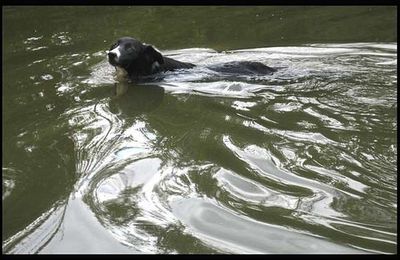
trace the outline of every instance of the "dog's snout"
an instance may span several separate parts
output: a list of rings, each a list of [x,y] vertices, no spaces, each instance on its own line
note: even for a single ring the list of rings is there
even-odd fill
[[[117,54],[113,52],[108,52],[108,54],[107,54],[109,59],[115,59],[117,56]]]

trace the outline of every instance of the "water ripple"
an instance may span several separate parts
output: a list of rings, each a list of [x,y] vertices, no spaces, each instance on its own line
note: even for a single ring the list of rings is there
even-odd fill
[[[324,44],[239,50],[224,53],[202,48],[166,51],[171,57],[200,64],[196,69],[177,72],[166,72],[162,81],[128,86],[114,80],[112,67],[107,64],[102,51],[90,54],[82,53],[35,61],[31,66],[46,66],[59,68],[43,72],[42,77],[31,79],[42,84],[51,84],[60,96],[74,96],[72,105],[63,115],[69,122],[79,178],[69,199],[66,215],[65,241],[85,252],[89,251],[73,242],[75,231],[71,223],[88,230],[82,241],[107,241],[107,252],[115,252],[110,246],[114,243],[118,252],[171,253],[395,253],[397,244],[397,99],[397,44],[356,43],[352,44]],[[275,74],[261,77],[220,77],[206,66],[233,60],[259,61],[280,69]],[[6,173],[12,169],[3,169],[3,199],[13,193],[14,182]],[[73,43],[68,34],[60,33],[52,37],[53,44],[63,46]],[[25,45],[30,48],[40,47],[41,37],[26,39]],[[54,239],[44,247],[43,252],[57,251],[60,246]],[[45,228],[42,238],[51,240],[48,234],[60,233],[53,228]],[[43,246],[42,242],[26,242],[34,251]],[[112,97],[112,90],[120,94]]]

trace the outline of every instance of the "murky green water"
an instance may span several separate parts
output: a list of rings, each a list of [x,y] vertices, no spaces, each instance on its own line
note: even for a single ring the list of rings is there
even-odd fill
[[[397,253],[397,20],[395,7],[123,7],[3,7],[3,171],[2,184],[3,252],[8,253]],[[106,61],[104,52],[116,38],[127,35],[153,44],[170,57],[199,64],[194,70],[167,73],[162,81],[150,84],[132,85],[116,82],[113,77],[114,70]],[[207,70],[206,66],[234,60],[259,61],[280,70],[270,76],[224,78]]]

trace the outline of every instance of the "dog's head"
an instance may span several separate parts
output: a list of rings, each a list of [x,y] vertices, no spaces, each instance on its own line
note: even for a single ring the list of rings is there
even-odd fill
[[[118,39],[118,41],[112,45],[107,53],[108,57],[108,60],[111,65],[125,69],[130,76],[135,75],[141,76],[142,75],[147,75],[155,72],[158,66],[164,63],[164,59],[161,53],[156,50],[153,46],[145,44],[133,38],[129,37],[125,37]]]

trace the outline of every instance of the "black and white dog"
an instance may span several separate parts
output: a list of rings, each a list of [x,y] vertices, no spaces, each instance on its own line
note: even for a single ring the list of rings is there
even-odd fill
[[[160,72],[171,71],[179,69],[189,69],[197,66],[191,63],[182,62],[163,56],[160,52],[150,45],[145,44],[136,39],[129,37],[123,37],[111,46],[107,53],[109,63],[116,67],[118,75],[123,77],[127,76],[130,80],[136,81],[143,77],[150,76]],[[219,72],[252,75],[259,75],[270,74],[277,71],[259,62],[241,61],[239,62],[230,62],[215,66],[207,67],[210,69]]]

